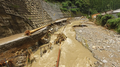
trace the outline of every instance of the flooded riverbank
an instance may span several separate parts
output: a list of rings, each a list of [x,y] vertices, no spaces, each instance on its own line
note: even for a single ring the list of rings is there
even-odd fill
[[[75,38],[75,34],[76,34],[74,30],[73,31],[73,26],[75,25],[79,25],[81,21],[79,20],[75,21],[71,21],[71,24],[66,25],[66,27],[63,27],[61,28],[51,36],[51,38],[50,42],[52,43],[53,49],[44,54],[41,58],[40,55],[40,50],[37,50],[34,54],[35,59],[36,57],[36,61],[35,61],[29,66],[34,67],[55,67],[58,55],[59,47],[59,45],[55,44],[54,45],[54,40],[55,40],[57,36],[56,34],[63,33],[64,33],[67,38],[66,40],[61,43],[62,47],[61,45],[61,53],[59,67],[93,67],[95,66],[94,63],[95,62],[97,61],[93,56],[91,52],[83,46],[82,45],[82,44],[78,42]]]

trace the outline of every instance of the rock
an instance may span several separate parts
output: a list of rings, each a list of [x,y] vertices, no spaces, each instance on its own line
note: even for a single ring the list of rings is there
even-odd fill
[[[111,54],[108,56],[112,58],[114,55],[115,54]]]
[[[43,44],[49,43],[50,39],[50,37],[48,36],[44,36],[46,37],[41,38],[39,41]]]
[[[26,60],[26,56],[17,56],[19,57],[15,58],[15,62],[14,60],[15,66],[20,67],[24,65],[25,65]]]
[[[98,40],[96,41],[99,43],[102,41]]]
[[[92,46],[92,49],[97,49],[96,46]]]
[[[81,33],[82,31],[83,30],[78,31]]]
[[[101,46],[99,46],[97,47],[101,50],[103,50],[105,49]]]
[[[109,62],[106,60],[101,61],[104,63],[105,63]]]
[[[105,38],[105,40],[108,40],[108,38]]]
[[[103,67],[103,63],[99,61],[98,61],[94,63],[95,65],[95,67]]]
[[[110,46],[107,46],[107,48],[110,48]]]

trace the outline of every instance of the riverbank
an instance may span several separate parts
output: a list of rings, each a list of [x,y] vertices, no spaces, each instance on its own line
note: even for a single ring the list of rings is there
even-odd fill
[[[103,27],[95,25],[93,22],[87,21],[83,21],[86,19],[83,19],[82,23],[81,21],[81,25],[83,25],[86,27],[74,27],[74,29],[76,32],[76,39],[80,42],[95,55],[93,56],[100,61],[102,62],[97,62],[96,64],[100,67],[120,67],[120,44],[119,46],[120,42],[120,35],[119,35],[113,31],[106,29]]]

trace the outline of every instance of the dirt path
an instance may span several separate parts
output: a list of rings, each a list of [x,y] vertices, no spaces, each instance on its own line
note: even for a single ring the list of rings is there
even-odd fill
[[[101,67],[103,66],[101,65],[105,65],[102,67],[115,67],[120,67],[120,35],[117,34],[113,31],[108,30],[100,26],[96,26],[93,22],[85,22],[83,19],[82,25],[86,25],[88,27],[76,27],[74,28],[76,32],[76,39],[81,42],[83,43],[83,45],[90,49],[94,54],[94,57],[98,59],[102,62],[104,63],[97,62],[99,63],[95,63],[99,65],[99,67]]]
[[[77,25],[81,24],[80,23],[80,20],[76,20],[78,21],[71,21],[71,24],[68,24],[65,29],[64,32],[63,29],[65,28],[63,27],[53,34],[51,37],[51,41],[49,42],[54,42],[54,41],[56,37],[56,35],[54,35],[54,34],[58,34],[61,33],[63,31],[64,35],[65,34],[67,38],[66,40],[62,42],[61,50],[61,54],[60,59],[59,67],[94,67],[94,62],[98,61],[93,57],[93,56],[91,52],[83,46],[82,45],[82,44],[78,42],[75,38],[75,34],[76,34],[72,27],[72,26]],[[55,45],[53,45],[53,49],[49,52],[45,53],[41,58],[40,55],[40,50],[37,50],[34,54],[35,59],[36,57],[36,62],[34,61],[31,66],[32,67],[55,67],[58,55],[59,47],[57,44]]]

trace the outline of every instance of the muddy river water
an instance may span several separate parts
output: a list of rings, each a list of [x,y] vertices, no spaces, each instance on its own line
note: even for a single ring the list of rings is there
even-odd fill
[[[36,59],[36,61],[35,61],[29,66],[34,67],[54,67],[56,66],[57,56],[58,58],[59,45],[53,43],[57,36],[57,35],[54,34],[64,33],[66,35],[67,39],[61,43],[61,54],[60,58],[59,67],[94,67],[94,62],[98,61],[93,57],[93,56],[91,52],[87,49],[80,43],[75,39],[75,34],[76,34],[73,28],[74,25],[79,25],[81,21],[79,20],[75,21],[73,21],[65,27],[60,28],[58,31],[51,35],[51,39],[50,42],[52,43],[53,49],[49,51],[51,52],[46,52],[41,58],[40,55],[40,49],[38,50],[34,53],[33,54]],[[63,30],[64,28],[64,32]]]

